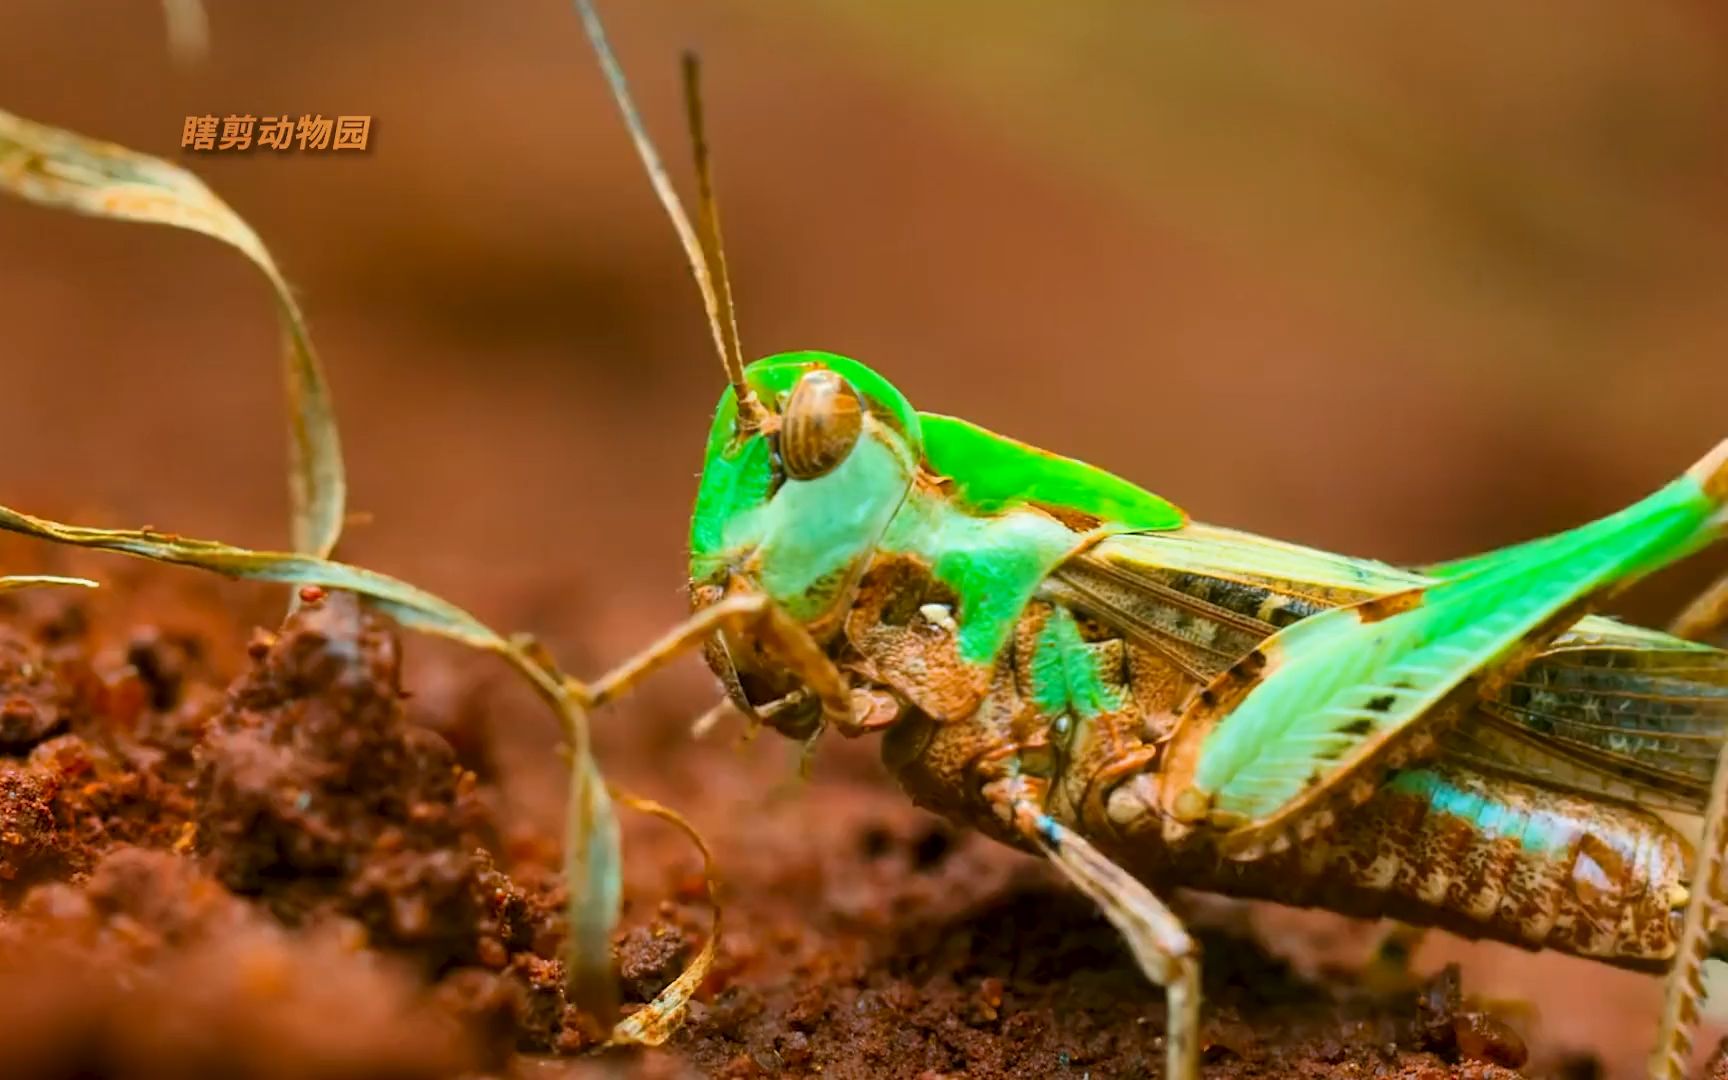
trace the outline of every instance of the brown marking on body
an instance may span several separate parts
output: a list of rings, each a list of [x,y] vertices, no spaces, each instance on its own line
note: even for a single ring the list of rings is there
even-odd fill
[[[1007,658],[1006,675],[1014,682],[1014,695],[1021,704],[1020,712],[1014,720],[1014,732],[1024,735],[1027,728],[1039,722],[1039,713],[1033,705],[1032,663],[1039,650],[1039,636],[1044,630],[1044,625],[1051,616],[1051,605],[1041,600],[1032,600],[1014,622],[1014,632],[1002,654]]]
[[[1234,666],[1233,670],[1237,677],[1249,680],[1257,680],[1267,665],[1267,656],[1261,649],[1257,648],[1248,653]]]
[[[1144,741],[1160,743],[1167,741],[1173,731],[1183,704],[1195,691],[1197,682],[1168,658],[1153,650],[1132,642],[1126,642],[1127,685],[1134,709],[1140,720]]]
[[[1081,534],[1090,533],[1102,524],[1102,519],[1096,515],[1072,507],[1038,501],[1030,501],[1028,505],[1044,513],[1054,519],[1074,533]]]
[[[860,581],[857,594],[845,620],[845,638],[869,664],[876,678],[919,709],[938,720],[963,723],[977,711],[987,691],[991,672],[961,659],[955,635],[929,622],[917,610],[926,603],[941,603],[953,606],[957,599],[920,560],[903,555],[875,555]]]
[[[998,817],[983,791],[983,785],[1009,768],[1019,747],[1013,733],[1027,707],[1017,691],[1011,665],[999,664],[994,672],[987,693],[976,714],[959,723],[942,721],[914,708],[886,733],[882,747],[882,760],[916,804],[956,822],[969,824],[1004,843],[1024,848],[1028,842]]]
[[[1362,623],[1371,624],[1416,608],[1422,603],[1425,595],[1425,589],[1415,588],[1391,593],[1358,603],[1352,608]]]

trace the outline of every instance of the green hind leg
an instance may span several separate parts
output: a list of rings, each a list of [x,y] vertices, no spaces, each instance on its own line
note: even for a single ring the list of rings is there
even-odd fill
[[[1671,631],[1677,636],[1697,641],[1715,634],[1728,627],[1728,574],[1726,574],[1687,608],[1676,621]],[[1722,504],[1728,504],[1728,440],[1695,470],[1706,490]],[[1728,522],[1719,522],[1719,527],[1728,531]]]
[[[1182,824],[1228,830],[1221,844],[1227,855],[1250,859],[1324,828],[1340,802],[1347,806],[1366,797],[1387,771],[1416,756],[1417,742],[1454,717],[1473,695],[1493,700],[1527,662],[1601,598],[1712,543],[1728,532],[1728,444],[1725,440],[1682,477],[1626,509],[1574,530],[1429,569],[1432,583],[1311,616],[1277,632],[1217,680],[1184,712],[1169,749],[1167,813]]]

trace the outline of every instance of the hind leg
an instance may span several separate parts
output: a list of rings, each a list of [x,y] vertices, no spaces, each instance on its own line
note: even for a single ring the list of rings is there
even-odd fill
[[[1670,625],[1669,632],[1678,637],[1701,642],[1712,637],[1728,627],[1728,574],[1724,576],[1690,604]]]
[[[1689,1073],[1694,1031],[1705,995],[1703,968],[1724,912],[1720,894],[1722,869],[1728,849],[1728,743],[1719,755],[1693,869],[1691,894],[1687,902],[1675,959],[1665,979],[1664,1002],[1656,1046],[1648,1063],[1651,1080],[1685,1080]]]
[[[1046,814],[1024,778],[995,785],[991,795],[1010,813],[1015,829],[1038,848],[1076,888],[1093,900],[1125,940],[1144,975],[1165,990],[1167,1008],[1165,1077],[1169,1080],[1199,1080],[1201,986],[1199,948],[1176,915],[1143,884],[1092,846],[1085,838]]]

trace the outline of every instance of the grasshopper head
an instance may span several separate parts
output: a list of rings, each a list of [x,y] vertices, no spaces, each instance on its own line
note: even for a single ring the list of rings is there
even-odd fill
[[[693,604],[700,608],[735,590],[765,593],[824,642],[836,634],[864,567],[916,477],[921,453],[919,418],[905,399],[888,381],[858,362],[827,352],[796,352],[767,357],[745,368],[745,381],[769,413],[754,424],[740,415],[736,392],[729,387],[722,396],[709,437],[690,535],[690,570]],[[709,651],[709,661],[742,708],[778,700],[795,688],[751,642],[733,634]],[[791,710],[780,727],[797,729],[791,713],[807,716],[809,710]]]

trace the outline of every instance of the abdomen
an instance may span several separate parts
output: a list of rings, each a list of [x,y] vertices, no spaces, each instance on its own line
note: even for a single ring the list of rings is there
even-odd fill
[[[1341,814],[1332,832],[1247,864],[1221,859],[1203,843],[1176,852],[1162,846],[1155,829],[1119,831],[1111,847],[1116,858],[1157,882],[1373,917],[1385,916],[1535,948],[1551,948],[1628,967],[1661,969],[1674,954],[1692,856],[1690,845],[1664,820],[1636,806],[1589,799],[1464,766],[1443,764],[1396,773],[1365,805]]]

